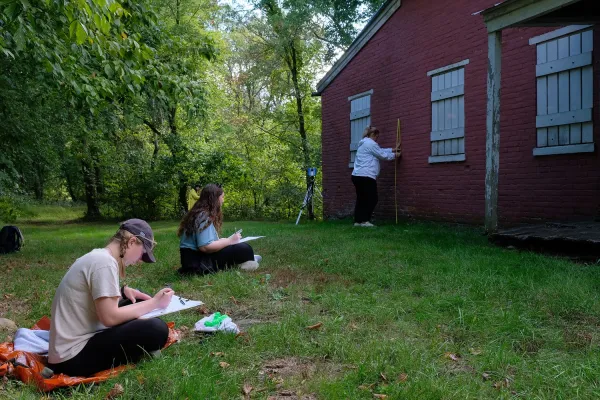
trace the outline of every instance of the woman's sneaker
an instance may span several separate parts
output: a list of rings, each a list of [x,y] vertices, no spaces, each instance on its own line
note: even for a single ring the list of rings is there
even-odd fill
[[[252,271],[256,270],[259,266],[258,262],[251,260],[252,261],[247,261],[243,263],[240,264],[240,268],[245,271]]]
[[[254,261],[257,261],[255,262],[260,263],[262,261],[262,257],[260,255],[256,255],[255,253],[254,257]]]
[[[375,225],[367,221],[367,222],[362,223],[361,226],[366,227],[375,227]]]

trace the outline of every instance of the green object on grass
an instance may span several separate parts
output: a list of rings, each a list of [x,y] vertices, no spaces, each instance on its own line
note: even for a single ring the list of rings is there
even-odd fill
[[[222,315],[220,312],[216,312],[213,317],[212,320],[205,321],[204,325],[208,327],[215,327],[220,325],[228,316],[225,314]]]

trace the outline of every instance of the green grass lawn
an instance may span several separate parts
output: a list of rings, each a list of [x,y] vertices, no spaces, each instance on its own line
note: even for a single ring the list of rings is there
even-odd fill
[[[126,389],[122,398],[207,399],[240,399],[244,384],[252,386],[251,399],[373,399],[375,394],[385,394],[390,399],[473,399],[496,398],[565,399],[600,397],[600,274],[598,268],[535,254],[492,247],[478,230],[425,223],[406,223],[369,228],[354,228],[348,221],[295,225],[288,223],[240,222],[225,223],[224,235],[243,227],[245,235],[267,235],[251,244],[264,258],[260,269],[250,274],[233,270],[205,277],[181,278],[175,273],[180,264],[175,222],[152,223],[158,243],[156,264],[130,267],[126,283],[152,293],[169,283],[184,297],[202,300],[210,311],[228,313],[235,321],[254,320],[243,337],[221,334],[205,338],[189,333],[181,342],[164,351],[162,358],[146,361],[107,383],[52,392],[53,398],[104,398],[116,382]],[[50,311],[54,291],[71,262],[93,248],[103,246],[117,226],[113,223],[89,224],[21,223],[27,244],[19,254],[0,257],[0,315],[27,327]],[[4,385],[0,398],[40,398],[39,392],[12,380]],[[191,328],[203,315],[195,309],[164,317],[178,326]],[[322,322],[320,330],[305,328]]]

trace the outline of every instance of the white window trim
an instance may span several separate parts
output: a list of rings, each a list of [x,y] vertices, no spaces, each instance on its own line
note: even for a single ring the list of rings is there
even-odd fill
[[[594,143],[586,143],[584,144],[564,145],[544,147],[537,147],[533,149],[533,155],[537,156],[558,155],[563,154],[588,153],[594,153],[595,149]]]
[[[467,65],[471,62],[469,61],[471,60],[467,59],[454,64],[453,64],[433,70],[427,72],[427,76],[431,77],[431,76],[446,72],[450,70],[459,68]]]
[[[374,91],[373,92],[373,89],[367,91],[348,97],[348,101],[351,101],[368,95],[372,95]]]
[[[429,156],[428,160],[429,164],[441,163],[456,162],[461,162],[466,160],[466,156],[464,153],[462,154],[443,156]]]
[[[564,36],[569,35],[573,33],[593,27],[593,25],[571,25],[566,27],[556,30],[549,32],[545,34],[534,37],[529,40],[529,45],[536,45],[540,43],[548,41]]]

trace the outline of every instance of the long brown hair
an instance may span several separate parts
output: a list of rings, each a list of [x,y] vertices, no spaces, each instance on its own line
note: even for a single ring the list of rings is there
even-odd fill
[[[224,192],[222,188],[214,184],[207,184],[202,190],[199,198],[194,205],[183,218],[176,234],[181,237],[184,234],[191,235],[198,231],[204,230],[212,223],[219,234],[220,234],[222,222],[222,213],[219,198]]]

